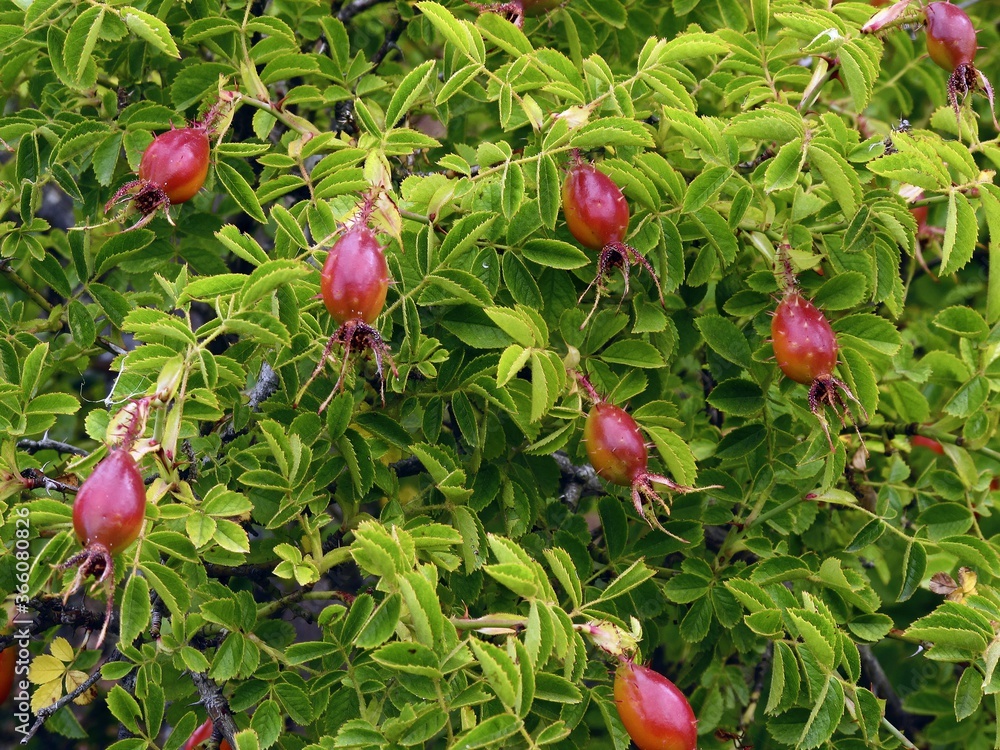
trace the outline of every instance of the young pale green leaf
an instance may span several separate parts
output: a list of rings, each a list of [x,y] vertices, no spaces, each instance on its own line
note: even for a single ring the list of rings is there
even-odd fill
[[[417,2],[417,6],[423,15],[427,17],[438,32],[452,45],[459,51],[468,57],[474,58],[475,43],[467,25],[460,21],[447,9],[438,3],[426,0],[422,2]]]
[[[993,185],[980,185],[980,192],[981,204],[985,212],[989,234],[988,259],[990,271],[988,279],[987,304],[986,320],[991,326],[1000,321],[1000,270],[992,271],[1000,268],[1000,191]]]
[[[808,145],[808,158],[811,166],[819,172],[834,198],[840,206],[845,216],[852,218],[855,214],[862,195],[861,187],[857,174],[844,157],[828,146],[814,141]]]
[[[521,677],[518,668],[506,651],[490,643],[474,638],[469,640],[469,645],[479,664],[488,685],[501,701],[506,708],[511,709],[515,708],[517,695],[521,685]]]
[[[531,350],[517,344],[511,344],[501,355],[497,371],[497,386],[502,387],[518,374],[526,365],[531,354]]]
[[[474,750],[496,744],[515,734],[522,727],[522,721],[514,715],[505,713],[493,716],[481,722],[464,734],[458,737],[455,743],[451,746],[450,750]]]

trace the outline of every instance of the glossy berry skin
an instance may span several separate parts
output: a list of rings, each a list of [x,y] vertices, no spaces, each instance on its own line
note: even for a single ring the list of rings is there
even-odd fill
[[[796,292],[791,292],[781,301],[772,319],[771,330],[775,357],[782,372],[793,381],[806,384],[829,377],[837,363],[838,346],[835,333],[822,312]]]
[[[383,249],[372,230],[362,225],[356,225],[340,238],[330,250],[321,275],[321,294],[326,308],[337,323],[341,325],[351,320],[360,320],[369,324],[374,322],[383,309],[389,284],[389,273]]]
[[[214,728],[212,719],[210,717],[200,726],[192,734],[183,747],[183,750],[194,750],[211,737]],[[219,750],[231,750],[228,742],[224,738],[219,745]]]
[[[17,647],[11,646],[0,652],[0,706],[4,703],[10,695],[14,683]]]
[[[590,249],[599,250],[610,244],[621,242],[627,232],[630,214],[627,201],[618,186],[607,176],[590,164],[580,163],[570,168],[562,189],[563,211],[569,230],[580,243]]]
[[[926,41],[928,54],[935,63],[946,70],[953,71],[961,65],[972,63],[976,55],[977,47],[977,38],[976,31],[968,15],[959,6],[946,2],[932,2],[924,8],[927,22],[926,29]]]
[[[684,694],[667,678],[644,666],[624,661],[619,667],[615,675],[614,698],[619,715],[628,733],[639,750],[697,750],[697,720]]]
[[[77,537],[86,548],[96,544],[105,546],[110,553],[124,548],[137,538],[143,524],[146,502],[145,486],[135,461],[127,451],[115,448],[97,465],[92,473],[79,489],[73,507],[73,522]]]
[[[172,204],[182,203],[191,199],[204,184],[209,166],[210,140],[203,126],[170,130],[156,137],[143,154],[140,163],[138,173],[141,180],[160,188]]]
[[[648,452],[640,430],[634,419],[622,408],[604,402],[595,404],[585,422],[584,437],[588,458],[599,476],[610,482],[622,486],[630,486],[647,471]]]

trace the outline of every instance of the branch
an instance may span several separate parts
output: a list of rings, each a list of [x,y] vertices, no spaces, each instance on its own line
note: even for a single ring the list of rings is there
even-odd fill
[[[885,718],[902,732],[913,734],[929,721],[931,717],[918,717],[908,713],[903,707],[902,702],[870,646],[858,644],[861,663],[861,671],[862,679],[868,682],[875,696],[885,700]]]
[[[353,0],[345,3],[338,13],[336,18],[346,25],[358,14],[388,0]]]
[[[206,708],[208,715],[213,721],[214,727],[232,747],[236,746],[234,736],[238,730],[228,703],[223,695],[220,687],[205,673],[190,672],[191,678],[201,697],[201,702]]]
[[[87,691],[97,682],[102,679],[100,666],[88,678],[75,689],[52,704],[39,710],[36,714],[35,721],[28,731],[20,741],[20,745],[26,745],[42,726],[49,717]],[[115,648],[102,665],[124,660],[124,656]]]
[[[41,472],[33,468],[28,468],[21,472],[24,487],[28,490],[39,489],[43,489],[51,491],[55,491],[66,494],[75,494],[79,488],[50,478]]]
[[[390,28],[386,33],[383,43],[373,57],[371,61],[372,67],[372,72],[375,72],[384,60],[393,49],[399,49],[396,43],[399,38],[406,29],[408,22],[401,18],[399,18],[393,27]]]
[[[69,454],[86,457],[90,453],[85,450],[64,442],[51,439],[46,436],[37,441],[28,439],[19,440],[17,444],[18,449],[33,455],[38,452],[49,450],[53,450],[62,454]]]
[[[261,404],[273,395],[278,389],[280,382],[277,374],[265,360],[261,366],[260,372],[256,383],[249,393],[248,404],[253,412],[260,411]],[[229,443],[243,433],[235,430],[230,422],[222,432],[221,439],[223,444]]]
[[[568,455],[562,451],[556,451],[552,456],[558,465],[563,478],[562,491],[562,496],[569,505],[575,506],[582,497],[607,494],[595,470],[589,463],[581,466],[574,465]]]

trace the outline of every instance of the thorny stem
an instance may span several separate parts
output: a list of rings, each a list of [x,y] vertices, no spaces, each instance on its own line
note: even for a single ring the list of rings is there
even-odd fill
[[[20,745],[27,745],[49,717],[87,691],[98,681],[102,679],[101,668],[96,668],[94,672],[81,684],[54,703],[39,710],[36,714],[35,721],[20,741]],[[124,660],[124,656],[115,648],[103,664],[107,664]]]

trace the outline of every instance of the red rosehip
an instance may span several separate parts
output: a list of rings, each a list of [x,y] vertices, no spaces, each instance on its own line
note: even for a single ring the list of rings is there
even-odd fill
[[[211,737],[214,729],[213,721],[210,717],[200,726],[191,735],[183,747],[183,750],[195,750],[198,748]],[[222,739],[219,745],[219,750],[231,750],[228,740]]]
[[[64,593],[64,603],[81,585],[84,579],[91,575],[97,578],[97,584],[104,583],[107,597],[105,620],[98,639],[98,646],[102,644],[113,613],[114,587],[113,553],[126,547],[137,538],[143,525],[146,500],[145,487],[135,461],[126,449],[114,449],[96,467],[78,491],[73,508],[73,523],[78,539],[84,544],[84,550],[62,564],[62,569],[78,566],[75,580]]]
[[[781,301],[772,319],[771,329],[775,356],[779,366],[786,376],[797,382],[807,384],[830,375],[837,363],[838,346],[836,336],[825,316],[811,303],[796,292],[791,292]]]
[[[336,322],[342,325],[350,320],[360,320],[369,324],[374,323],[384,306],[389,284],[389,274],[383,248],[379,243],[374,232],[366,226],[357,223],[337,241],[330,250],[322,271],[320,287],[325,306]]]
[[[135,461],[126,450],[116,449],[100,462],[78,491],[73,508],[73,523],[78,538],[84,546],[102,545],[113,553],[127,546],[138,537],[144,519],[146,500],[145,486]]]
[[[977,48],[977,36],[972,21],[962,8],[949,2],[931,2],[924,9],[926,20],[926,36],[927,50],[932,60],[944,69],[950,72],[962,65],[971,64],[975,59]]]
[[[580,243],[591,249],[599,250],[610,244],[621,242],[627,232],[629,220],[629,206],[621,190],[611,179],[590,164],[578,163],[570,168],[562,189],[563,210],[569,230]]]
[[[648,454],[643,437],[636,422],[623,408],[607,403],[597,403],[590,412],[585,423],[584,436],[588,457],[598,475],[608,481],[621,486],[630,486],[647,468]]]
[[[157,136],[142,155],[138,171],[139,179],[160,188],[172,204],[182,203],[191,199],[204,184],[209,167],[210,141],[206,128],[196,126],[170,130]]]
[[[921,447],[940,455],[944,455],[944,449],[941,443],[934,439],[919,435],[914,435],[910,438],[911,446],[915,448]]]
[[[628,733],[639,750],[697,750],[697,720],[686,697],[669,679],[644,666],[625,661],[618,666],[614,683],[614,694],[617,711]]]
[[[11,646],[0,652],[0,704],[4,703],[11,693],[14,682],[17,648],[16,646]]]

